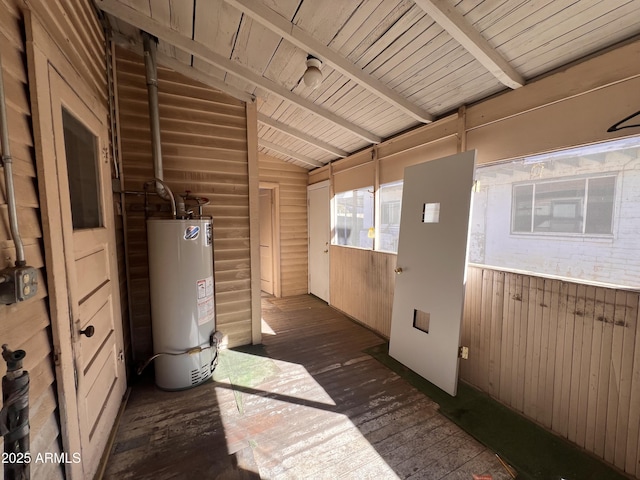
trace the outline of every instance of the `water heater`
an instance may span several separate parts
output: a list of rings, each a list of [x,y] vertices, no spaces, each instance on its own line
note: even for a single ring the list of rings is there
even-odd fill
[[[217,358],[214,289],[212,231],[212,219],[163,219],[149,218],[147,224],[152,330],[155,365],[155,380],[158,387],[167,390],[180,390],[197,385],[211,377]]]

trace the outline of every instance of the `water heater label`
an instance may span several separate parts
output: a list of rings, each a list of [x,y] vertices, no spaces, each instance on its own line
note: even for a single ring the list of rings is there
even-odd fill
[[[194,240],[198,238],[200,231],[200,227],[198,226],[189,226],[185,229],[184,238],[186,240]]]
[[[206,233],[206,237],[205,246],[210,246],[212,243],[212,227],[211,223],[206,223],[205,226]]]
[[[202,325],[214,320],[214,288],[213,277],[211,276],[197,281],[197,301],[198,325]]]

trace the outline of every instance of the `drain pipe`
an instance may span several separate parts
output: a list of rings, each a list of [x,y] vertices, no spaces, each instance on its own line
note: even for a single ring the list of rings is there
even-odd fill
[[[163,171],[161,145],[158,96],[157,63],[156,59],[157,43],[157,39],[146,32],[142,32],[144,49],[144,59],[146,74],[146,81],[148,97],[151,137],[152,139],[152,151],[154,170],[154,175],[156,179],[163,180]],[[155,188],[159,196],[165,200],[171,200],[169,195],[161,182],[155,182]]]
[[[2,152],[2,163],[4,168],[7,203],[11,234],[16,250],[16,259],[15,264],[18,268],[26,265],[23,242],[19,233],[12,168],[13,161],[10,152],[9,138],[3,77],[2,61],[0,57],[0,122],[1,124],[0,137]]]

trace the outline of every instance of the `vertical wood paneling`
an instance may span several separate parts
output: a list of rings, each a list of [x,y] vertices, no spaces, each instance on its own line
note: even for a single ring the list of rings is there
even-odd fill
[[[490,388],[489,392],[494,395],[498,395],[500,387],[501,354],[503,322],[504,290],[504,272],[496,272],[493,276],[492,294],[491,303],[490,351],[489,366]]]
[[[591,353],[589,391],[587,410],[587,423],[585,442],[585,448],[591,451],[594,450],[596,430],[596,418],[599,376],[598,371],[601,355],[601,349],[604,327],[604,322],[601,321],[593,323],[592,349]],[[595,293],[594,318],[604,318],[604,302],[605,290],[601,288],[597,288]]]
[[[388,338],[390,330],[395,280],[396,255],[348,247],[330,246],[330,263],[331,305],[384,336]],[[378,294],[385,291],[384,295]]]
[[[560,282],[548,282],[545,299],[548,325],[547,334],[548,341],[543,343],[543,350],[542,361],[546,363],[546,380],[544,386],[545,390],[544,397],[540,400],[543,405],[540,421],[546,428],[551,428],[553,419],[553,408],[554,390],[556,377],[555,358],[555,354],[557,347],[558,311],[560,300]]]
[[[308,274],[307,265],[308,256],[307,209],[306,196],[307,192],[308,170],[265,154],[259,154],[259,178],[261,182],[279,183],[280,203],[280,225],[281,293],[283,297],[307,293],[307,278]]]
[[[638,314],[640,293],[592,286],[471,266],[468,268],[461,344],[469,347],[469,359],[460,363],[460,378],[486,392],[498,400],[632,475],[639,476],[640,440],[640,345]],[[331,304],[385,337],[389,336],[394,283],[395,256],[366,250],[331,246]]]
[[[629,295],[632,297],[628,301],[630,308],[627,313],[634,318],[629,324],[630,334],[635,333],[632,365],[629,416],[626,431],[622,435],[626,435],[626,452],[624,464],[624,470],[632,474],[635,472],[636,478],[640,476],[640,409],[640,379],[640,322],[638,319],[638,313],[640,310],[639,295]],[[624,452],[620,452],[621,457]]]
[[[581,360],[579,365],[576,370],[579,381],[579,387],[576,393],[578,399],[577,403],[576,424],[576,437],[575,442],[579,445],[584,447],[586,439],[586,430],[587,426],[586,413],[588,409],[589,387],[589,372],[592,350],[593,332],[594,334],[593,322],[591,319],[595,318],[595,287],[591,286],[586,286],[585,301],[585,314],[582,318],[583,328],[583,334]]]
[[[176,195],[190,190],[192,194],[208,198],[210,203],[202,212],[213,217],[214,259],[217,328],[226,335],[231,346],[251,343],[251,294],[249,228],[249,202],[246,112],[244,103],[163,68],[159,70],[159,100],[164,179]],[[143,61],[140,56],[118,49],[116,55],[123,168],[126,191],[141,191],[144,183],[153,177],[146,88]],[[127,243],[129,251],[132,302],[133,348],[137,359],[142,360],[152,351],[145,221],[142,198],[131,195],[127,197]]]
[[[616,291],[606,289],[605,294],[604,316],[601,321],[604,323],[601,347],[601,354],[599,368],[599,377],[596,416],[596,424],[594,453],[601,457],[605,457],[605,445],[608,409],[615,408],[615,405],[608,405],[609,395],[609,387],[613,350],[614,319],[615,311],[615,301]]]
[[[583,352],[583,341],[585,326],[584,324],[587,319],[587,314],[585,311],[585,285],[578,285],[576,292],[576,300],[574,316],[574,322],[573,343],[571,353],[571,370],[569,412],[578,412],[580,398],[579,393],[580,382],[581,378],[579,374]],[[567,438],[577,443],[578,415],[570,415],[568,422]]]
[[[461,378],[490,394],[502,402],[634,476],[638,476],[640,416],[640,343],[638,339],[638,292],[611,289],[473,267],[469,267],[462,340],[470,342],[469,364],[461,367]],[[500,370],[499,389],[495,389],[495,362]],[[499,295],[503,296],[502,308],[497,307]],[[483,300],[474,306],[474,300],[479,294]]]
[[[625,455],[627,451],[627,431],[630,427],[632,394],[632,378],[633,372],[634,350],[636,346],[636,337],[638,310],[637,295],[625,291],[624,334],[621,356],[621,365],[619,383],[619,404],[616,421],[615,456],[613,463],[617,465],[625,465]]]

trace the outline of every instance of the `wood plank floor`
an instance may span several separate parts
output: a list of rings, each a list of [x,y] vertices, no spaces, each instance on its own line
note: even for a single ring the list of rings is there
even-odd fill
[[[120,425],[104,478],[111,479],[232,479],[253,478],[276,479],[396,479],[471,479],[473,474],[491,474],[494,480],[510,478],[493,454],[437,411],[438,405],[362,350],[384,342],[380,337],[353,322],[318,299],[307,295],[281,299],[263,298],[263,345],[224,351],[212,381],[184,392],[164,392],[154,387],[150,378],[134,386]]]

